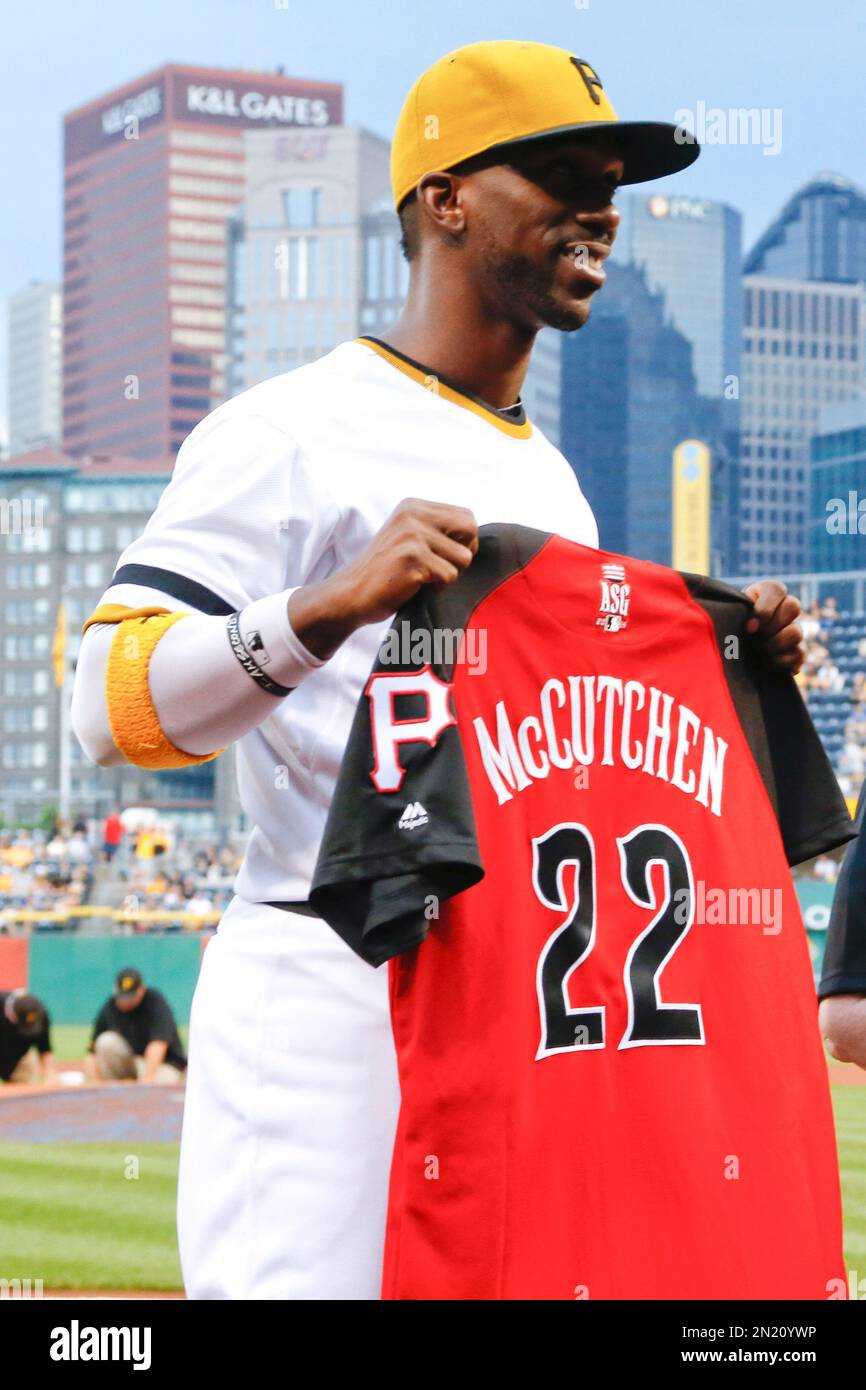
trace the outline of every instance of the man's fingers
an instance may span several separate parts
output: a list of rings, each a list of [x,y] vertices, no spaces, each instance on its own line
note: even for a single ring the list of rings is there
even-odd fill
[[[477,550],[477,540],[474,549],[471,545],[463,543],[459,540],[434,529],[430,529],[427,534],[427,543],[430,549],[434,554],[447,560],[459,571],[464,570],[471,562]]]
[[[750,631],[756,631],[759,626],[765,636],[771,636],[795,622],[802,610],[798,598],[787,593],[785,586],[775,582],[768,582],[761,585],[755,585],[745,591],[748,596],[754,598],[754,612],[747,625]]]
[[[457,578],[461,571],[449,561],[432,552],[427,563],[429,577],[426,582],[435,585],[445,585],[453,583]]]
[[[424,524],[435,530],[453,538],[470,548],[474,555],[478,547],[478,525],[473,513],[467,508],[420,499],[409,498],[403,501],[398,508],[398,512],[407,512]]]
[[[765,651],[779,656],[784,653],[799,652],[800,647],[804,640],[802,628],[796,624],[791,624],[769,637],[765,644]]]

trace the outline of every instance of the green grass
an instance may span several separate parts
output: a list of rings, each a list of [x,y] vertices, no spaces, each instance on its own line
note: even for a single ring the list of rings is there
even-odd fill
[[[177,1144],[0,1144],[0,1278],[42,1279],[45,1288],[178,1290],[181,1285],[175,1233],[175,1200],[178,1148]],[[844,1202],[846,1267],[866,1279],[866,1087],[836,1086],[832,1091],[836,1120]],[[58,1055],[81,1056],[87,1029],[58,1028]],[[138,1179],[126,1177],[130,1155],[138,1160]],[[60,1052],[61,1034],[68,1051]]]
[[[831,1089],[835,1113],[843,1194],[845,1259],[847,1269],[858,1271],[858,1279],[866,1279],[866,1086],[836,1086]]]
[[[63,1024],[53,1024],[51,1030],[52,1040],[55,1056],[61,1060],[77,1060],[83,1057],[87,1049],[91,1034],[91,1025]],[[188,1044],[188,1029],[186,1025],[179,1025],[179,1032],[185,1049]]]
[[[173,1143],[37,1144],[0,1143],[0,1278],[42,1279],[44,1289],[133,1289],[178,1290],[182,1285],[175,1233],[175,1203],[178,1145]],[[126,1175],[134,1170],[131,1160],[138,1161],[138,1178]]]

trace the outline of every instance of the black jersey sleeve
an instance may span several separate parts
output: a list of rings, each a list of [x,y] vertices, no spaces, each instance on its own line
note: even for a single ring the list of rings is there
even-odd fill
[[[702,576],[682,574],[692,596],[711,618],[731,699],[776,816],[789,865],[796,865],[850,841],[857,834],[835,775],[799,689],[792,676],[769,668],[761,655],[760,640],[745,632],[753,604],[743,593],[722,582]]]
[[[820,998],[843,994],[866,994],[866,834],[866,782],[859,796],[855,822],[859,835],[847,849],[837,883],[828,927],[822,971],[818,992]]]
[[[455,720],[448,675],[442,664],[391,659],[396,653],[422,649],[436,635],[435,599],[424,591],[402,609],[387,636],[357,709],[336,786],[310,891],[310,904],[362,958],[374,966],[422,942],[439,901],[476,883],[483,876],[461,738]]]

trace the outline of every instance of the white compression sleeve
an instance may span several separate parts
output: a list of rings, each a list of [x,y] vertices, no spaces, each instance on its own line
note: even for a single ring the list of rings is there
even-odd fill
[[[227,746],[271,715],[281,697],[263,690],[241,665],[230,647],[226,617],[190,613],[166,631],[154,648],[148,672],[151,697],[163,731],[174,745],[187,752],[201,756]],[[125,761],[115,747],[111,735],[105,696],[105,678],[108,655],[116,630],[115,624],[99,624],[89,628],[81,643],[72,704],[72,725],[81,745],[91,759],[107,767]],[[239,632],[247,646],[250,634],[257,631],[269,660],[262,668],[272,681],[291,689],[326,662],[309,653],[292,630],[286,611],[291,589],[248,604],[239,615]],[[255,657],[262,666],[260,651]]]

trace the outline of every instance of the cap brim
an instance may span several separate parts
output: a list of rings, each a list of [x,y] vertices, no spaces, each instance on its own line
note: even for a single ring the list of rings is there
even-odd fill
[[[595,121],[554,128],[499,144],[493,148],[503,151],[511,147],[566,138],[577,134],[603,132],[614,135],[620,149],[624,165],[624,172],[620,184],[634,184],[675,174],[690,166],[699,157],[700,145],[684,127],[661,122]]]

